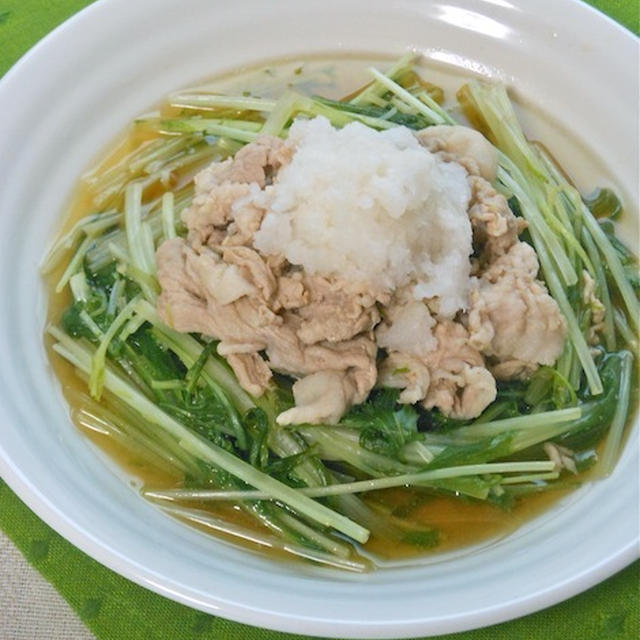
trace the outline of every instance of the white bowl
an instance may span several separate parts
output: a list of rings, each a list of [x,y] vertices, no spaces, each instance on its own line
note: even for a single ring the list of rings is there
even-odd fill
[[[453,632],[503,621],[545,607],[586,589],[630,563],[638,555],[638,430],[634,431],[613,476],[585,487],[509,537],[482,548],[433,563],[354,577],[275,562],[226,545],[174,521],[143,501],[73,426],[41,344],[46,298],[37,269],[76,180],[100,150],[135,116],[174,89],[237,66],[285,56],[324,52],[377,52],[395,55],[413,47],[435,61],[508,81],[535,108],[553,116],[544,126],[532,119],[554,153],[587,187],[616,180],[631,210],[637,211],[637,42],[631,34],[578,1],[563,0],[450,0],[446,3],[405,0],[334,0],[214,2],[210,0],[101,0],[49,35],[7,74],[0,85],[0,218],[0,472],[12,488],[46,522],[90,556],[139,584],[198,609],[251,624],[289,631],[344,637],[399,637]],[[580,161],[585,157],[601,156],[603,165]]]

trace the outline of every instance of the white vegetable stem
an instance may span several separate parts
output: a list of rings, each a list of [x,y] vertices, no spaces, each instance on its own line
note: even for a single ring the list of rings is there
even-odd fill
[[[174,194],[171,192],[166,192],[162,198],[162,224],[164,237],[168,240],[176,237],[175,224],[175,203]]]
[[[577,318],[571,306],[561,279],[561,274],[556,271],[548,247],[543,238],[542,232],[537,225],[532,224],[529,230],[531,234],[538,257],[543,270],[546,282],[552,295],[566,319],[569,337],[584,371],[592,394],[597,395],[603,392],[603,388],[599,375],[588,345],[582,332]],[[523,211],[536,209],[527,194],[514,176],[510,175],[508,171],[501,166],[498,173],[499,179],[514,195],[520,203]],[[509,170],[521,175],[515,168],[510,166]]]
[[[583,413],[579,406],[570,408],[510,418],[483,423],[479,423],[464,427],[459,427],[451,432],[451,437],[476,438],[480,438],[493,436],[510,431],[524,429],[528,430],[550,425],[563,423],[579,419]]]
[[[232,96],[203,93],[190,94],[178,94],[171,97],[170,101],[172,106],[199,109],[203,108],[216,109],[234,109],[244,111],[249,111],[270,112],[275,106],[276,102],[272,100],[247,96]]]
[[[550,461],[535,461],[531,462],[519,462],[491,463],[450,467],[416,473],[317,487],[310,487],[294,490],[307,497],[323,497],[364,492],[389,488],[408,486],[417,486],[438,480],[488,474],[550,472],[554,471],[554,463]],[[150,491],[144,493],[147,497],[164,499],[253,500],[274,498],[266,492],[244,491],[205,491],[173,490],[171,491]]]
[[[123,308],[108,328],[104,334],[97,349],[94,353],[91,360],[91,368],[89,386],[91,395],[96,399],[99,400],[102,394],[106,362],[106,356],[108,347],[120,328],[128,321],[133,314],[135,306],[139,298],[136,296]]]
[[[229,522],[204,511],[171,505],[163,505],[163,509],[168,513],[225,534],[239,538],[258,545],[287,552],[313,561],[343,569],[359,572],[365,571],[367,567],[363,563],[344,557],[339,557],[283,541],[276,537],[258,532]]]
[[[155,250],[153,236],[149,223],[142,221],[142,202],[143,184],[136,180],[128,185],[125,192],[125,228],[129,253],[131,264],[135,270],[147,276],[153,276],[155,272]],[[155,300],[155,292],[151,286],[145,282],[143,278],[139,283],[146,298],[150,300]]]
[[[408,105],[427,118],[434,124],[454,124],[454,120],[435,103],[437,110],[427,105],[412,94],[376,69],[372,67],[368,70],[380,84],[391,91]]]

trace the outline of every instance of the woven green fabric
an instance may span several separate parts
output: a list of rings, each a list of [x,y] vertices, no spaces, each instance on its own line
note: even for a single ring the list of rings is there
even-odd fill
[[[56,533],[27,508],[0,479],[0,526],[41,574],[53,584],[100,640],[295,640],[302,637],[250,627],[205,614],[166,599],[138,586],[104,567],[77,549]],[[637,562],[605,582],[559,605],[517,620],[470,632],[440,636],[440,640],[633,640],[640,638],[640,601],[637,594],[640,581],[640,563]]]
[[[35,516],[0,479],[0,526],[27,558],[60,592],[97,637],[102,640],[294,640],[301,637],[241,625],[196,611],[168,600],[132,583],[102,566],[75,548]],[[609,580],[574,598],[538,613],[510,622],[470,632],[441,636],[439,640],[628,640],[640,638],[640,563],[635,563]],[[90,0],[0,0],[0,76],[4,73],[23,53],[62,21],[88,4]],[[591,0],[592,4],[637,34],[640,27],[640,0]]]

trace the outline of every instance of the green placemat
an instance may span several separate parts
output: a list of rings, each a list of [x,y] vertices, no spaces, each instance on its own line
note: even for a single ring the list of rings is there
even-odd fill
[[[75,548],[35,516],[13,493],[0,479],[0,526],[33,565],[64,597],[99,640],[291,640],[302,637],[250,627],[205,614],[168,600],[132,583],[99,564]],[[440,636],[440,640],[628,640],[640,638],[640,563],[637,562],[615,576],[588,591],[565,602],[535,614],[510,622],[470,632]],[[67,17],[89,4],[90,0],[0,0],[0,75],[5,73],[18,57]],[[637,33],[639,29],[640,0],[592,0],[592,4]]]
[[[61,594],[100,640],[295,640],[303,637],[246,626],[202,613],[164,598],[136,585],[101,565],[77,549],[56,533],[27,508],[0,479],[0,526],[27,558]],[[440,640],[555,640],[630,640],[640,638],[640,602],[638,598],[638,586],[640,582],[640,563],[637,562],[605,582],[563,603],[524,618],[470,632],[439,636]]]

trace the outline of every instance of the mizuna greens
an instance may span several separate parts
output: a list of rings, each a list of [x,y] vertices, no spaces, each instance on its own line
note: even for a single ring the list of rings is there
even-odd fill
[[[275,416],[292,406],[291,380],[281,375],[266,394],[255,399],[241,387],[210,337],[178,333],[161,322],[157,314],[156,248],[162,241],[187,233],[179,217],[193,198],[193,176],[211,161],[227,158],[263,133],[285,137],[293,119],[322,115],[338,128],[356,120],[378,130],[401,126],[416,129],[457,122],[443,105],[443,91],[419,78],[412,55],[403,57],[385,73],[371,67],[371,83],[341,101],[287,91],[277,99],[195,92],[172,95],[170,114],[139,119],[133,124],[139,144],[105,169],[98,168],[85,177],[94,208],[55,243],[44,265],[45,274],[56,273],[55,294],[68,293],[71,303],[47,330],[54,352],[70,363],[87,387],[73,398],[78,423],[110,438],[151,465],[183,479],[177,488],[144,487],[143,494],[169,513],[193,524],[318,563],[359,572],[372,568],[371,556],[356,553],[370,536],[423,549],[439,547],[441,532],[412,520],[410,509],[390,511],[365,497],[383,489],[410,487],[412,497],[443,495],[510,508],[525,495],[574,486],[576,475],[593,466],[593,477],[611,474],[619,453],[633,399],[639,311],[637,265],[633,254],[615,237],[615,221],[623,205],[609,188],[583,199],[545,148],[526,139],[504,86],[471,81],[459,90],[458,99],[466,118],[492,141],[501,153],[496,188],[507,197],[512,211],[529,223],[524,236],[536,249],[545,283],[567,321],[568,335],[564,351],[554,367],[541,366],[527,382],[500,383],[496,400],[475,420],[456,420],[416,406],[398,404],[398,390],[376,388],[365,403],[354,407],[335,425],[278,426]],[[242,523],[212,514],[209,505],[233,504],[244,514]]]

